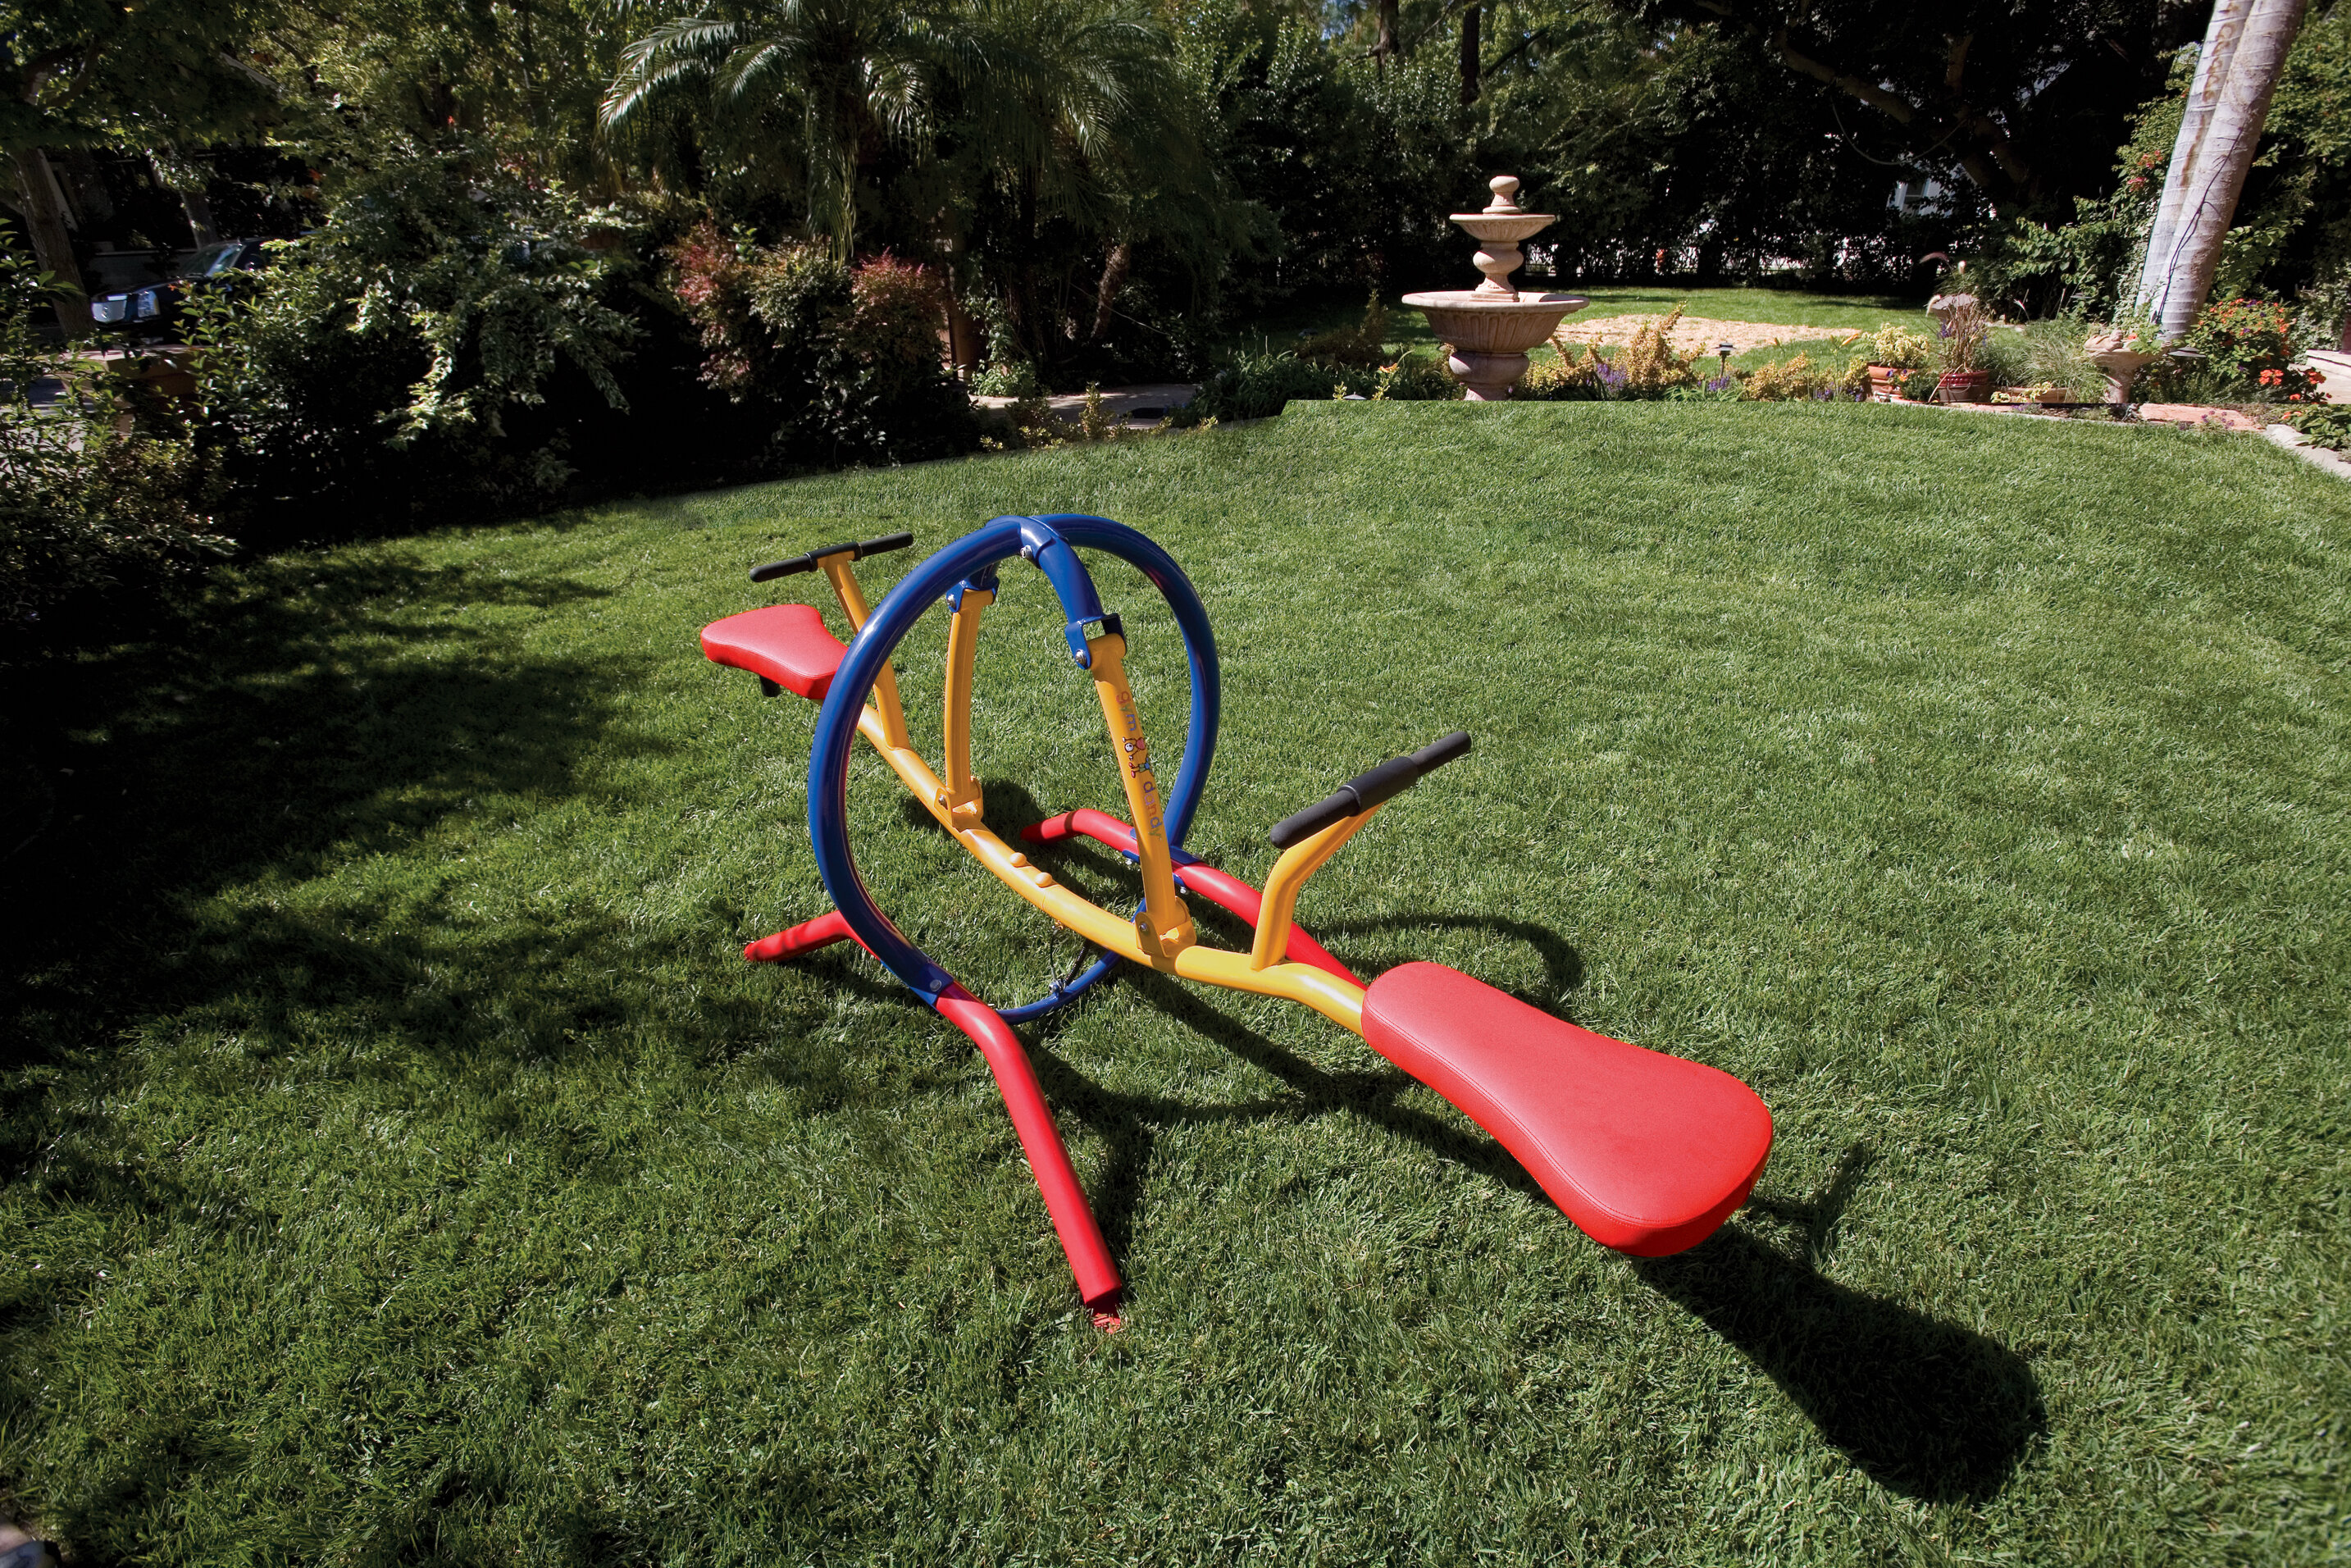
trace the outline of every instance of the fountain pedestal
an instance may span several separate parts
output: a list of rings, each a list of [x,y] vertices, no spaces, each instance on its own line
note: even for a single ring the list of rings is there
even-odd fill
[[[1448,369],[1464,383],[1468,401],[1506,400],[1528,369],[1527,351],[1546,340],[1563,318],[1589,303],[1585,298],[1563,294],[1521,295],[1508,280],[1524,259],[1518,244],[1556,223],[1556,214],[1527,214],[1513,201],[1520,181],[1504,174],[1489,182],[1494,199],[1483,212],[1450,214],[1450,220],[1481,243],[1473,261],[1485,278],[1476,289],[1407,294],[1402,303],[1423,311],[1434,333],[1449,347]]]
[[[2132,336],[2126,331],[2095,335],[2085,342],[2085,356],[2107,377],[2106,402],[2118,406],[2128,402],[2132,386],[2140,370],[2161,356],[2131,349]]]

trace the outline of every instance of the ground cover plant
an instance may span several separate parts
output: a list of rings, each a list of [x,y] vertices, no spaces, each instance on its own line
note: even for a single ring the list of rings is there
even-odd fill
[[[2344,1552],[2346,825],[2351,492],[2266,444],[2160,429],[2013,423],[1855,404],[1317,404],[1242,429],[821,478],[266,559],[218,577],[176,633],[62,662],[6,688],[8,736],[56,787],[55,820],[5,863],[10,960],[0,1235],[0,1479],[79,1562],[2325,1562]],[[1461,726],[1478,751],[1392,806],[1310,888],[1301,919],[1360,967],[1436,957],[1594,1028],[1736,1071],[1774,1107],[1780,1143],[1753,1204],[1691,1255],[1635,1264],[1587,1243],[1473,1126],[1332,1028],[1289,1008],[1129,978],[1026,1038],[1135,1295],[1114,1338],[1086,1323],[980,1061],[859,956],[752,968],[737,945],[823,907],[801,820],[809,708],[700,660],[695,628],[759,601],[744,565],[872,527],[940,542],[998,511],[1094,509],[1149,530],[1189,567],[1215,616],[1229,679],[1223,745],[1192,846],[1261,877],[1267,826],[1360,767]],[[977,757],[998,824],[1118,798],[1089,690],[1068,668],[1049,594],[1015,570],[980,664]],[[864,873],[899,920],[985,996],[1032,995],[1072,954],[860,763],[851,796]],[[1136,578],[1102,572],[1135,642],[1139,699],[1172,753],[1184,689],[1173,626]],[[904,659],[920,737],[935,747],[936,622]],[[1098,892],[1117,868],[1080,852],[1055,870]]]

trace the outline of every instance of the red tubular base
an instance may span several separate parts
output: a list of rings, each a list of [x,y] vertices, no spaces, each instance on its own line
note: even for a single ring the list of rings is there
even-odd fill
[[[836,910],[747,945],[742,953],[747,962],[773,962],[798,956],[842,940],[855,939],[843,916]]]
[[[1123,1287],[1063,1145],[1028,1057],[1013,1031],[994,1010],[958,985],[951,985],[939,998],[936,1009],[976,1043],[991,1069],[1085,1304],[1093,1311],[1096,1325],[1113,1331],[1119,1325],[1113,1308]]]
[[[1049,843],[1076,833],[1129,854],[1137,853],[1134,831],[1121,820],[1092,809],[1077,809],[1021,830],[1025,841]],[[1261,910],[1262,895],[1257,888],[1203,862],[1176,866],[1175,874],[1187,890],[1196,892],[1255,928]],[[1311,965],[1361,987],[1364,984],[1294,922],[1283,957]]]

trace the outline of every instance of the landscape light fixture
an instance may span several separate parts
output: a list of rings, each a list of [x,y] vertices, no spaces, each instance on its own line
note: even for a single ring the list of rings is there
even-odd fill
[[[1721,377],[1728,379],[1728,361],[1735,350],[1735,345],[1728,341],[1718,343],[1715,350],[1719,358]]]

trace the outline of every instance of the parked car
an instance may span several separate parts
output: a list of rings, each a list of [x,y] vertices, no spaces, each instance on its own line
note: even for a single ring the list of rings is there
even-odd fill
[[[184,304],[196,289],[229,287],[240,274],[256,270],[267,264],[264,240],[250,239],[225,242],[197,250],[175,279],[100,296],[92,301],[92,319],[100,326],[119,329],[132,339],[152,340],[175,336]]]

